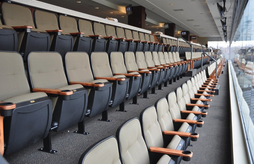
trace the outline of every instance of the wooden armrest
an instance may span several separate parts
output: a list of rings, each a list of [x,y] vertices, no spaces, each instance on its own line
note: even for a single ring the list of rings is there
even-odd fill
[[[70,33],[70,35],[84,35],[84,32],[72,32],[74,33]]]
[[[193,154],[191,151],[190,154],[183,154],[183,150],[178,150],[165,148],[155,147],[151,147],[148,149],[152,152],[160,153],[165,154],[177,156],[180,156],[190,158],[194,155]]]
[[[30,26],[12,26],[13,29],[32,29],[34,27]]]
[[[207,115],[209,113],[207,112],[196,111],[182,110],[181,113],[185,113],[189,114],[192,113],[196,115],[201,115],[199,114],[203,115]]]
[[[134,42],[141,42],[141,40],[134,40]]]
[[[70,82],[70,84],[80,84],[84,86],[95,87],[104,87],[104,83],[96,83],[82,82]]]
[[[212,89],[212,90],[216,88],[204,87],[200,87],[200,89]]]
[[[73,93],[74,92],[70,90],[66,91],[57,89],[53,89],[39,88],[33,88],[33,92],[44,92],[48,94],[64,95],[72,95]]]
[[[214,95],[206,94],[197,94],[199,93],[195,94],[195,95],[200,96],[213,97],[214,97]]]
[[[204,87],[210,87],[215,88],[217,86],[213,85],[201,85]]]
[[[140,41],[143,43],[149,43],[146,41]]]
[[[177,135],[183,137],[184,137],[199,138],[199,134],[193,135],[190,133],[185,132],[173,131],[164,131],[162,132],[166,135]]]
[[[199,90],[197,91],[201,92],[214,93],[215,93],[215,91],[203,90]]]
[[[134,41],[134,39],[125,39],[125,41]]]
[[[54,30],[47,30],[45,31],[49,33],[62,32],[62,30],[56,29]]]
[[[129,72],[133,72],[144,73],[151,74],[153,72],[149,71],[127,71]]]
[[[114,81],[125,81],[125,78],[122,78],[118,77],[120,78],[107,77],[96,77],[96,79],[104,79]]]
[[[113,38],[116,40],[127,40],[124,38]]]
[[[191,124],[196,124],[203,125],[204,123],[204,121],[188,120],[186,119],[175,119],[172,121],[177,122],[184,123],[185,122]]]
[[[212,100],[213,99],[208,99],[196,98],[191,98],[191,100],[198,101],[198,100],[203,101],[207,101],[211,102]]]
[[[113,39],[115,37],[111,36],[106,36],[102,38],[109,39]]]
[[[15,103],[7,102],[0,102],[0,110],[11,110],[16,108],[16,104]]]
[[[114,75],[122,75],[129,76],[134,77],[132,76],[136,77],[140,77],[142,75],[138,74],[128,74],[118,73],[114,73]]]
[[[102,35],[87,35],[90,37],[102,37]]]

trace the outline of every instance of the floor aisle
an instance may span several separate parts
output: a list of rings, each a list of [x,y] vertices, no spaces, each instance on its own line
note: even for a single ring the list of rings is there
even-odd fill
[[[220,86],[219,95],[217,95],[212,98],[212,102],[208,103],[212,106],[208,110],[208,116],[202,120],[205,122],[202,128],[197,128],[196,132],[200,134],[198,141],[192,143],[193,147],[188,147],[188,150],[193,151],[193,157],[190,162],[181,161],[181,164],[231,164],[231,149],[230,144],[231,146],[230,135],[230,108],[229,99],[228,76],[227,65],[224,69],[224,73],[220,76],[219,81]]]

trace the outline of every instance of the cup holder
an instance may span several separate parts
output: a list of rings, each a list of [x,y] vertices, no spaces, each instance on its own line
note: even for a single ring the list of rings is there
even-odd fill
[[[0,106],[9,106],[14,104],[11,102],[2,102],[1,101]]]
[[[206,117],[206,113],[208,112],[204,111],[202,113],[202,117]]]
[[[61,92],[70,92],[72,90],[61,90]]]
[[[202,124],[197,124],[197,127],[202,127]],[[197,122],[199,122],[200,123],[204,121],[202,120],[197,120]]]
[[[191,137],[192,142],[193,141],[197,141],[198,138],[195,138]],[[192,136],[197,136],[199,134],[197,133],[191,133]]]
[[[188,150],[185,150],[181,152],[186,155],[190,155],[191,153],[192,152]],[[186,161],[190,161],[191,158],[189,157],[183,157],[183,160]]]

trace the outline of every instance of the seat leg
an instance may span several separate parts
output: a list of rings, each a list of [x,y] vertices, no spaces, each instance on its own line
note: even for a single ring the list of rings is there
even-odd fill
[[[164,82],[164,87],[167,87],[167,81]]]
[[[169,84],[172,84],[173,80],[174,79],[170,79],[169,82]]]
[[[85,132],[85,125],[84,120],[78,123],[78,130],[77,130],[73,132],[76,133],[87,135],[89,134],[89,132]]]
[[[102,121],[110,122],[112,121],[108,119],[108,111],[106,110],[102,112],[102,118],[97,120]]]
[[[176,76],[173,80],[173,82],[176,82],[176,78],[177,80]]]
[[[55,150],[52,150],[51,136],[51,132],[50,130],[46,138],[43,139],[43,147],[37,150],[49,153],[54,154],[58,151]]]
[[[150,93],[155,94],[155,88],[156,87],[152,88],[152,92]]]
[[[162,90],[162,84],[161,84],[159,85],[158,86],[158,90]]]
[[[127,112],[125,109],[125,105],[123,101],[122,104],[121,102],[119,106],[119,110],[116,111]]]
[[[147,96],[148,94],[147,93],[149,92],[145,91],[143,94],[143,98],[149,98]]]
[[[137,102],[137,95],[133,97],[132,101],[133,102],[129,104],[134,104],[139,105]]]

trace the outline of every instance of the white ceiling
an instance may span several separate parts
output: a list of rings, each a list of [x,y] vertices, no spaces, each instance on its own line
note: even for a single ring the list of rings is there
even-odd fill
[[[119,11],[119,6],[123,7],[131,4],[134,6],[140,5],[145,7],[147,15],[146,24],[146,29],[153,31],[165,30],[157,25],[160,23],[167,23],[174,22],[177,26],[177,30],[183,30],[190,31],[194,35],[201,37],[220,37],[224,40],[221,23],[219,18],[219,14],[216,3],[222,0],[81,0],[81,4],[77,4],[77,0],[41,0],[41,1],[78,11],[89,14],[105,18],[106,17],[112,17],[117,18],[119,22],[128,23],[127,16],[124,12]],[[225,13],[227,20],[227,31],[229,36],[230,32],[234,5],[234,0],[226,0],[226,9],[229,11]],[[95,9],[95,7],[99,7],[99,9]],[[174,11],[176,10],[182,10],[180,11]]]

